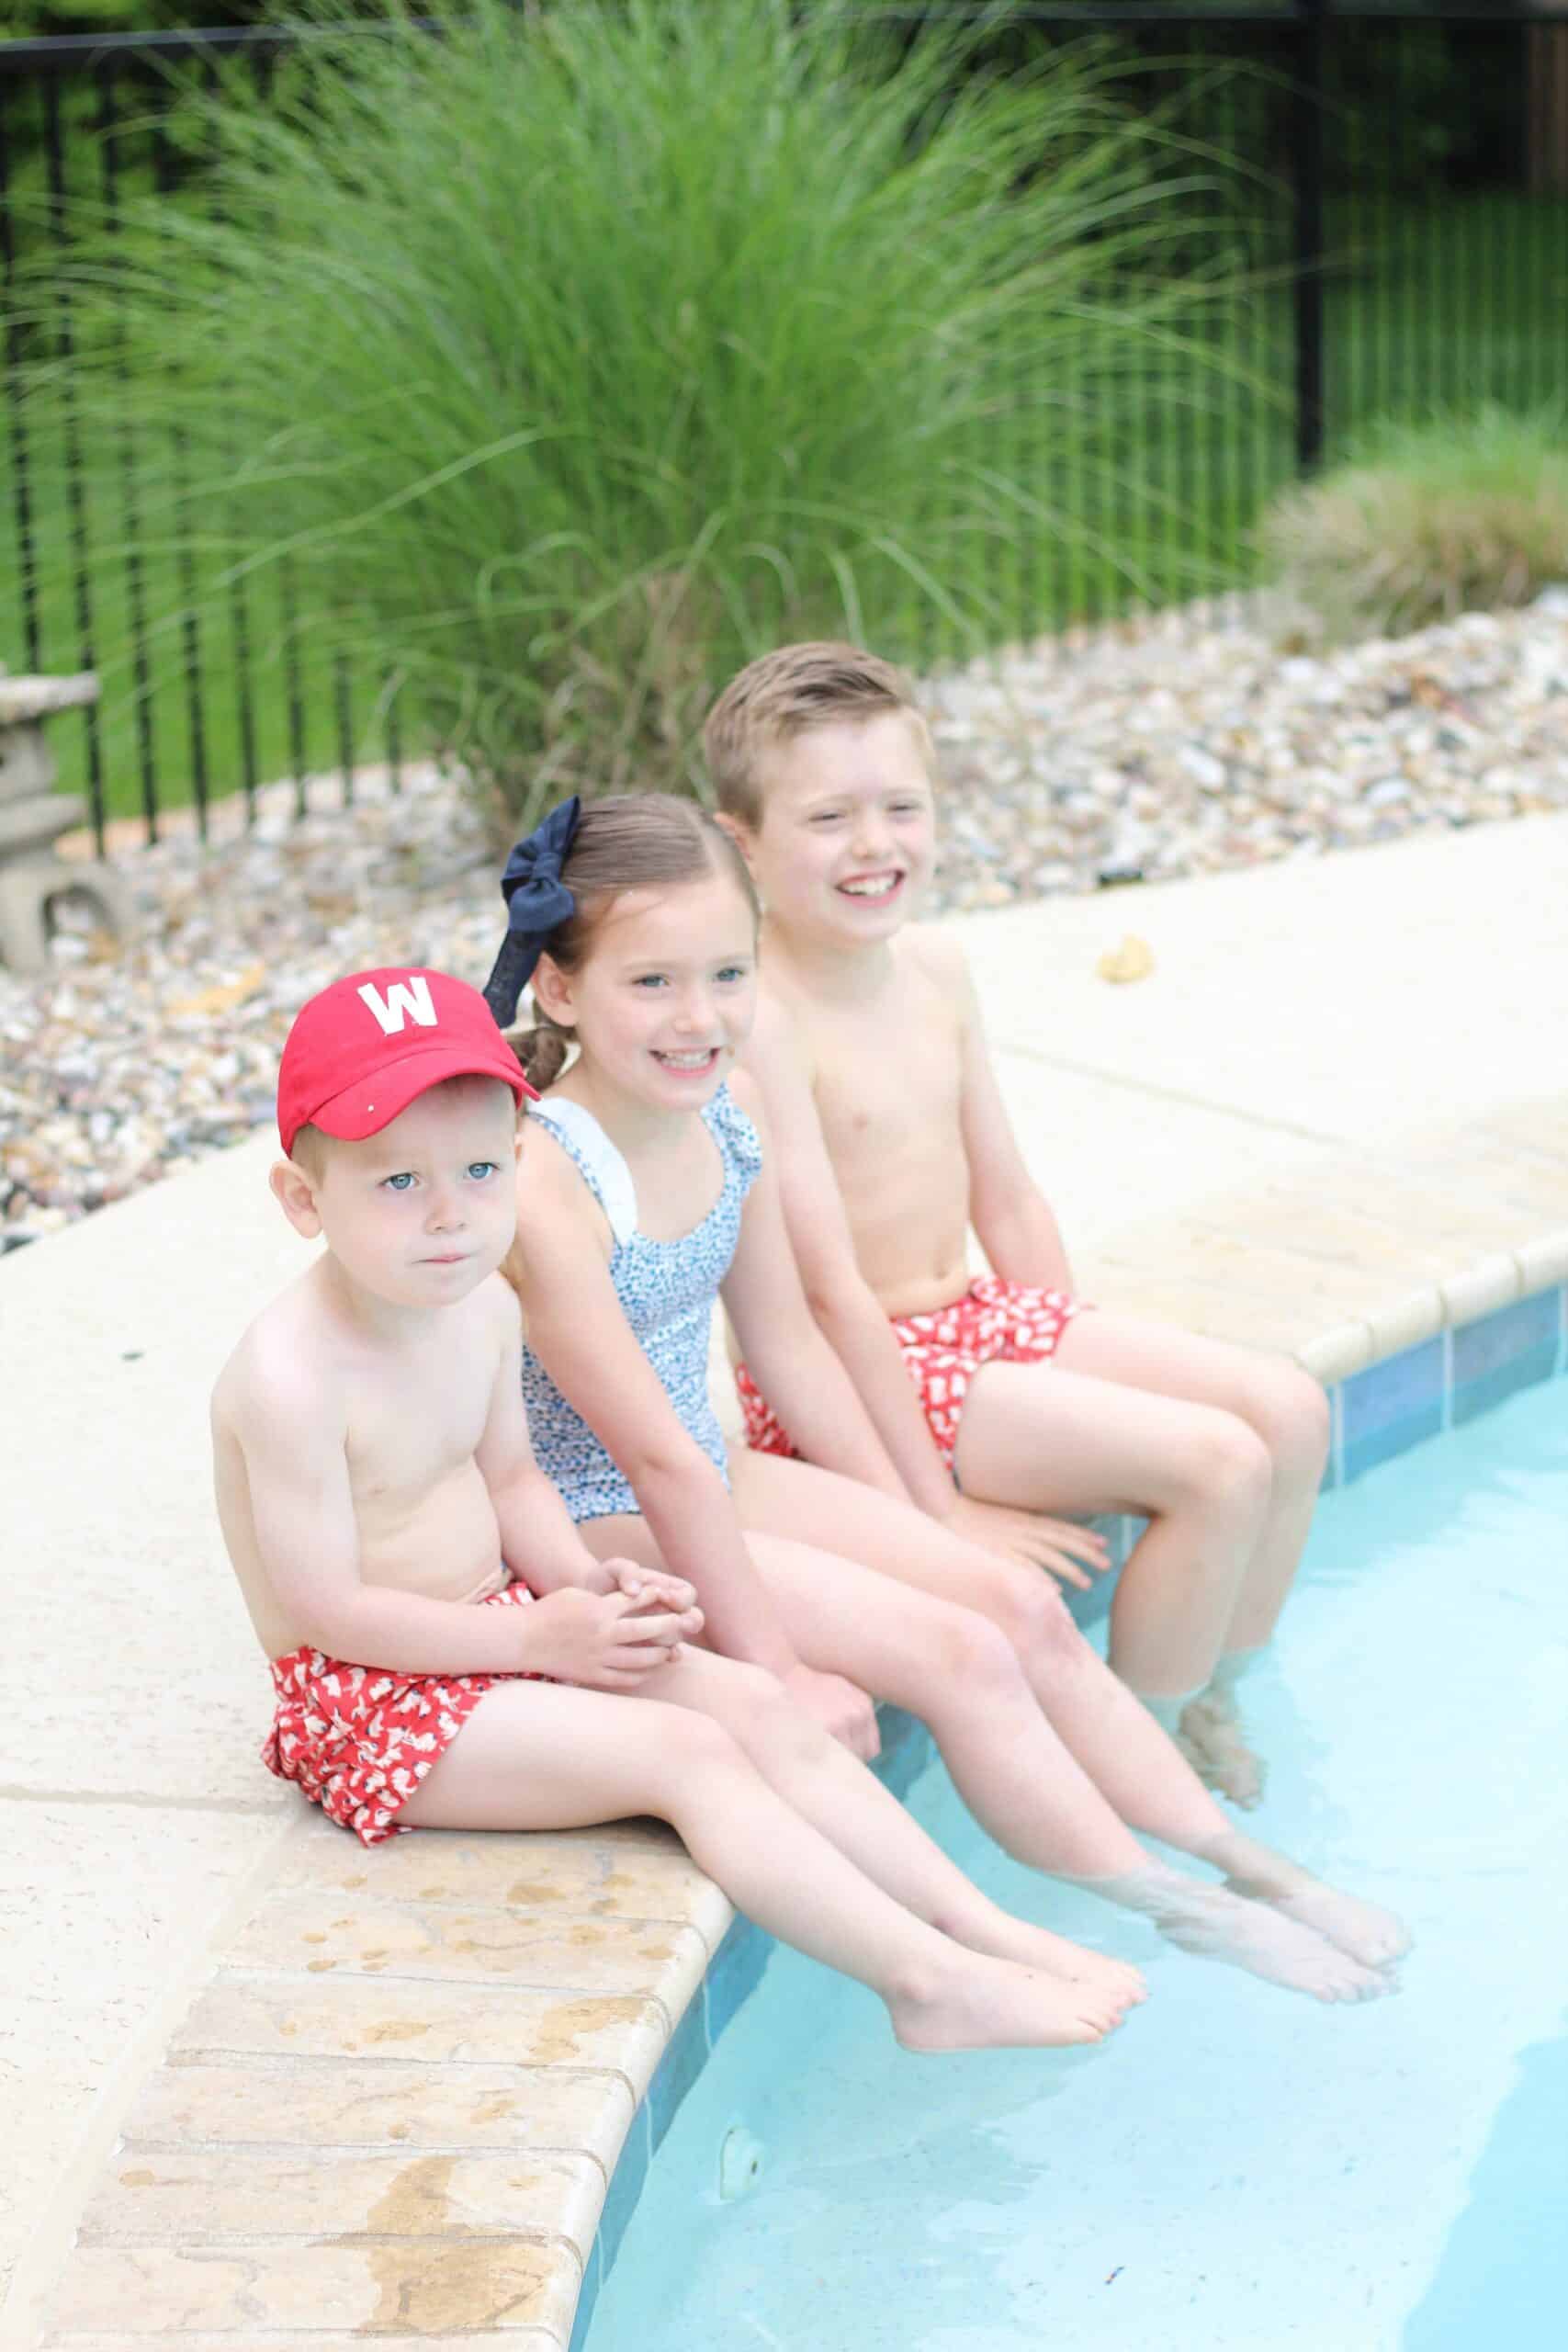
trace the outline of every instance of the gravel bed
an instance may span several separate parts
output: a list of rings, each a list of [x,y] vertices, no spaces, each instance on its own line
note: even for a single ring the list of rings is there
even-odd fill
[[[927,698],[943,772],[943,852],[935,904],[946,911],[1214,871],[1568,806],[1568,586],[1515,615],[1472,615],[1395,642],[1371,642],[1314,655],[1283,655],[1256,621],[1183,614],[1047,640],[929,681]],[[186,826],[118,859],[135,895],[142,930],[126,951],[77,928],[56,935],[52,973],[26,983],[0,968],[0,1251],[29,1241],[272,1120],[276,1057],[291,1015],[307,994],[345,971],[393,963],[434,965],[482,981],[501,932],[498,864],[458,782],[426,768],[410,772],[400,796],[367,771],[352,809],[321,805],[295,819],[291,794],[270,795],[254,828],[202,844]]]

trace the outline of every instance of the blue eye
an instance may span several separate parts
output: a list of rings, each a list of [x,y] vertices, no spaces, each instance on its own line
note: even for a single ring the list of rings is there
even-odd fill
[[[651,989],[665,986],[664,975],[651,974],[639,977],[633,984],[636,988]]]
[[[723,983],[734,983],[743,980],[749,977],[750,967],[747,964],[725,966],[717,972],[716,978]]]
[[[415,1181],[412,1172],[402,1171],[392,1175],[384,1180],[384,1188],[398,1193],[404,1193],[412,1187]]]
[[[477,1182],[483,1182],[492,1175],[498,1172],[499,1163],[485,1160],[469,1163],[467,1170],[468,1176]]]

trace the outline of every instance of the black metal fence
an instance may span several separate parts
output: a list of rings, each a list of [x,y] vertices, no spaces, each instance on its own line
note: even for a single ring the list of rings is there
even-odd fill
[[[1060,550],[1022,548],[1002,589],[1013,637],[1247,577],[1251,521],[1273,492],[1370,419],[1487,400],[1519,407],[1549,401],[1568,388],[1568,0],[1510,6],[1339,6],[1331,0],[1281,0],[1252,10],[1069,1],[1016,7],[995,39],[1016,47],[1107,38],[1124,50],[1134,101],[1224,162],[1247,193],[1224,227],[1246,264],[1209,327],[1241,361],[1217,407],[1174,374],[1147,411],[1122,481],[1099,473],[1058,492],[1085,502],[1086,534]],[[79,441],[68,379],[48,415],[17,397],[28,334],[7,304],[0,544],[8,529],[14,556],[0,571],[0,661],[34,669],[91,668],[103,643],[130,644],[123,679],[62,753],[68,781],[86,791],[100,834],[107,816],[138,809],[154,835],[161,806],[209,800],[283,778],[337,769],[349,797],[359,763],[401,761],[397,699],[340,661],[312,670],[300,650],[286,571],[264,589],[236,581],[218,608],[195,597],[186,556],[179,662],[154,674],[147,620],[160,558],[140,528],[136,447],[126,440],[115,512],[91,508],[73,461]],[[268,29],[0,43],[0,263],[9,292],[26,240],[65,244],[75,201],[94,198],[112,222],[130,190],[202,201],[201,156],[185,138],[171,63],[215,80],[221,61],[240,63],[265,93],[286,36]],[[62,299],[51,323],[56,356],[70,360],[73,319]],[[1214,227],[1194,217],[1190,260]],[[1111,566],[1084,551],[1113,545]]]

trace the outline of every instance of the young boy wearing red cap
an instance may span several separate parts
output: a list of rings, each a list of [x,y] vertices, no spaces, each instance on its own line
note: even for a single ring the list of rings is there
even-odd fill
[[[270,1184],[292,1227],[327,1248],[254,1323],[218,1381],[212,1414],[220,1521],[255,1629],[271,1661],[278,1704],[264,1760],[370,1844],[392,1832],[422,1781],[498,1675],[550,1675],[592,1681],[647,1672],[697,1623],[675,1584],[656,1611],[594,1565],[529,1451],[518,1397],[519,1323],[514,1296],[495,1272],[515,1233],[517,1109],[532,1090],[478,992],[439,972],[378,970],[338,982],[307,1004],[289,1033],[279,1072],[278,1125],[284,1152]],[[535,1586],[552,1600],[523,1615]]]
[[[406,1826],[553,1829],[651,1813],[672,1823],[697,1861],[759,1925],[879,1991],[906,2045],[928,2049],[1094,2041],[1113,2028],[1137,1992],[1134,1975],[1002,1911],[972,1885],[882,1785],[761,1669],[690,1645],[703,1621],[682,1579],[590,1553],[530,1450],[521,1393],[521,1328],[516,1296],[496,1272],[515,1233],[517,1108],[533,1092],[479,992],[438,972],[376,970],[338,982],[305,1005],[286,1042],[277,1090],[281,1159],[271,1186],[294,1229],[326,1248],[253,1323],[220,1376],[211,1407],[218,1502],[224,1537],[276,1686],[276,1713],[263,1758],[370,1847]]]

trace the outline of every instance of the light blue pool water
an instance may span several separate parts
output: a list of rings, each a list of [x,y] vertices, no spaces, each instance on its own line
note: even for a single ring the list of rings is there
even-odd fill
[[[1139,1924],[1043,1882],[1002,1859],[971,1823],[939,1766],[923,1774],[909,1801],[977,1879],[1014,1908],[1141,1963],[1154,1996],[1106,2047],[1088,2053],[914,2059],[897,2051],[873,1996],[781,1951],[674,2119],[599,2301],[587,2341],[596,2352],[1563,2352],[1568,2329],[1568,1384],[1560,1379],[1325,1498],[1273,1663],[1248,1702],[1273,1769],[1258,1834],[1405,1914],[1419,1939],[1395,1998],[1332,2011],[1166,1948]],[[720,2147],[736,2131],[761,2143],[757,2185],[735,2201],[718,2197]]]

